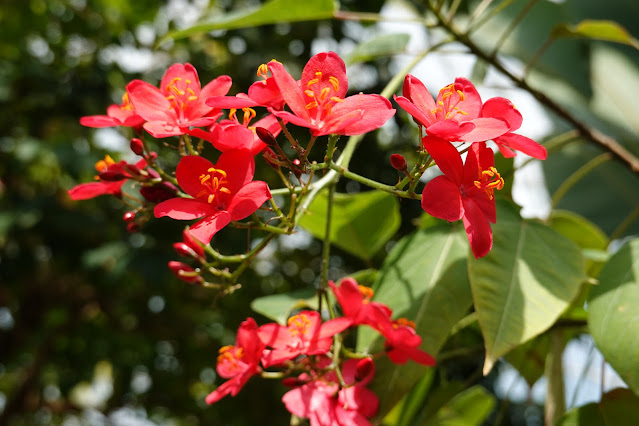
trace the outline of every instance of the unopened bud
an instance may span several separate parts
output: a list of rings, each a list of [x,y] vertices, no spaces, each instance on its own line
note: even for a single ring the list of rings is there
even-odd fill
[[[136,213],[132,211],[127,211],[123,216],[123,221],[127,223],[129,223],[133,221],[135,219]]]
[[[190,284],[201,283],[203,282],[203,278],[199,274],[198,272],[189,266],[181,262],[175,261],[169,261],[168,265],[172,272],[181,280]]]
[[[256,127],[256,133],[260,140],[266,144],[270,146],[276,146],[277,142],[274,136],[268,129],[261,127]]]
[[[132,138],[130,142],[130,147],[131,151],[137,155],[143,155],[144,151],[144,146],[142,141],[138,138]]]
[[[177,254],[185,257],[196,258],[199,256],[186,244],[182,242],[178,242],[173,244],[173,247]]]
[[[126,228],[129,233],[135,233],[139,231],[140,227],[141,226],[137,223],[135,222],[131,222],[127,224]]]
[[[198,240],[193,237],[186,228],[183,232],[183,242],[192,250],[196,253],[198,257],[205,258],[205,253],[204,249]]]
[[[407,170],[407,164],[405,158],[401,155],[396,153],[391,155],[390,160],[392,167],[399,171],[403,172]]]
[[[269,147],[266,147],[262,152],[264,160],[275,170],[279,169],[278,158],[277,154]]]
[[[355,375],[355,381],[362,381],[368,378],[374,374],[375,364],[371,358],[363,358],[357,363]]]
[[[292,388],[299,387],[306,383],[304,381],[294,377],[287,377],[282,380],[282,384],[287,387]]]
[[[159,203],[168,199],[176,197],[176,190],[175,186],[168,182],[162,182],[149,186],[142,186],[140,189],[140,194],[147,200],[151,202]]]

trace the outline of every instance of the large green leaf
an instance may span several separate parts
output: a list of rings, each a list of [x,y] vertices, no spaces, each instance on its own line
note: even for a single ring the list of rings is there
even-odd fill
[[[592,403],[579,407],[574,408],[565,414],[554,426],[636,426],[639,415],[639,398],[630,391],[626,389],[622,389],[618,388],[606,393],[598,403]]]
[[[350,53],[345,62],[350,65],[360,62],[366,62],[377,58],[403,53],[410,39],[410,35],[402,33],[394,33],[392,34],[383,34],[363,42],[357,45],[354,50]]]
[[[486,354],[484,374],[489,372],[498,358],[549,328],[569,305],[578,293],[581,283],[586,279],[584,259],[580,249],[571,241],[542,223],[522,219],[512,205],[498,202],[497,222],[493,227],[494,243],[491,252],[482,259],[469,258],[469,275],[475,308],[481,330],[485,340]]]
[[[399,241],[390,252],[380,272],[376,283],[374,300],[383,302],[393,309],[394,317],[405,317],[415,322],[417,332],[423,339],[421,348],[436,356],[454,325],[467,314],[472,302],[467,276],[466,261],[468,254],[468,241],[461,227],[445,224],[417,231]],[[379,394],[386,395],[380,408],[380,414],[384,415],[423,375],[425,368],[412,362],[401,366],[394,365],[383,358],[380,363],[373,387]],[[358,336],[358,346],[360,350],[373,352],[380,349],[382,340],[377,333],[366,327],[361,327]]]
[[[330,239],[331,243],[355,256],[368,261],[383,247],[399,228],[401,224],[398,200],[390,194],[379,191],[370,191],[356,194],[335,194],[332,216]],[[299,220],[299,225],[318,238],[323,239],[325,234],[328,200],[324,191],[310,205],[307,213]]]
[[[178,39],[215,30],[225,30],[250,27],[285,22],[292,22],[318,20],[332,18],[333,14],[337,9],[335,0],[309,0],[305,1],[291,0],[272,0],[256,8],[252,8],[218,16],[212,21],[199,24],[187,29],[168,33],[160,42],[170,39]]]
[[[635,39],[625,28],[616,22],[608,20],[584,20],[575,25],[559,24],[553,30],[551,35],[555,38],[568,38],[573,37],[614,42],[629,45],[639,49],[639,40]]]
[[[634,239],[620,249],[604,266],[599,276],[599,285],[593,287],[590,294],[588,306],[589,316],[589,327],[594,340],[606,359],[633,390],[639,394],[639,325],[639,265],[639,239]]]
[[[434,417],[425,422],[421,423],[425,426],[480,426],[492,411],[496,402],[495,397],[478,384],[457,394],[445,405],[438,410]]]

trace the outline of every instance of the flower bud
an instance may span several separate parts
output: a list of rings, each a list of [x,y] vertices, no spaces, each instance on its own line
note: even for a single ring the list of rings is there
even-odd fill
[[[197,257],[206,258],[204,249],[200,243],[189,233],[188,229],[183,230],[183,243],[189,247],[197,256]]]
[[[357,364],[355,374],[355,381],[362,381],[368,378],[374,374],[374,370],[375,366],[373,360],[370,358],[362,358]]]
[[[136,214],[134,211],[127,211],[123,216],[123,221],[127,223],[128,223],[132,222],[135,218]]]
[[[130,147],[131,151],[137,155],[143,155],[144,151],[144,146],[142,141],[138,138],[132,138],[130,142]]]
[[[151,202],[159,203],[167,200],[176,196],[176,191],[175,186],[168,182],[162,182],[149,186],[142,186],[140,189],[140,194],[147,200]]]
[[[182,242],[178,242],[173,244],[173,247],[177,254],[185,257],[196,258],[199,256],[186,244]]]
[[[276,146],[277,142],[274,136],[268,129],[261,127],[256,127],[256,133],[260,140],[266,144],[270,146]]]
[[[139,231],[140,227],[141,226],[137,223],[135,222],[131,222],[127,224],[126,228],[129,233],[135,233]]]
[[[100,180],[110,182],[114,181],[113,182],[122,180],[128,178],[124,174],[118,171],[104,171],[99,174],[99,176]]]
[[[401,155],[396,153],[391,155],[390,160],[392,167],[399,171],[403,172],[407,170],[407,164],[405,158]]]
[[[275,170],[279,169],[280,166],[277,164],[278,158],[277,154],[269,147],[266,147],[262,152],[264,160]]]
[[[197,271],[185,264],[181,262],[175,261],[169,261],[168,265],[172,272],[181,280],[190,284],[201,283],[204,281]]]
[[[304,381],[294,377],[287,377],[282,380],[282,384],[287,387],[292,388],[299,387],[306,383]]]

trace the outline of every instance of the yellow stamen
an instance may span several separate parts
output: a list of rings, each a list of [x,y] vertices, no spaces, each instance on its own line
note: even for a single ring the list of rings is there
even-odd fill
[[[359,290],[360,292],[364,298],[364,299],[369,300],[374,296],[374,291],[372,288],[360,285],[358,285]]]
[[[397,328],[400,326],[404,326],[409,327],[415,329],[416,326],[414,322],[405,318],[400,318],[396,320],[393,325]]]
[[[491,169],[484,170],[480,172],[479,176],[479,180],[473,182],[474,186],[479,189],[483,189],[490,200],[494,199],[494,191],[503,189],[504,185],[504,180],[494,166],[489,168]]]
[[[288,331],[292,336],[303,335],[307,333],[310,326],[311,326],[311,322],[308,317],[304,314],[298,314],[288,319],[287,324],[289,327]]]
[[[95,163],[95,168],[99,173],[104,172],[108,170],[109,166],[114,165],[115,161],[108,155],[106,155],[104,159],[105,160],[99,160],[99,161]]]
[[[333,88],[336,93],[339,89],[339,81],[336,77],[332,76],[330,76],[329,79],[329,81],[333,87]]]

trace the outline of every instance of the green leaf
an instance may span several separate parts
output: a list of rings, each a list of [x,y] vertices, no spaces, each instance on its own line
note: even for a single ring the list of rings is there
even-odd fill
[[[395,318],[404,317],[415,322],[417,333],[423,338],[421,348],[435,356],[445,341],[454,325],[467,314],[472,302],[467,276],[466,261],[468,254],[468,244],[466,236],[461,227],[446,224],[418,231],[400,240],[392,249],[382,267],[377,282],[374,286],[375,294],[373,299],[387,304],[393,310]],[[378,394],[386,395],[380,406],[380,415],[383,415],[421,378],[426,368],[413,362],[398,366],[386,361],[385,357],[380,360],[373,387]],[[360,327],[358,338],[358,350],[373,352],[381,348],[382,340],[376,332],[366,327]]]
[[[629,45],[639,50],[639,40],[635,39],[623,26],[616,22],[608,20],[593,20],[589,19],[582,21],[575,25],[561,24],[554,27],[551,33],[551,37],[556,38],[567,38],[571,37],[614,42]]]
[[[169,33],[160,40],[160,44],[166,40],[184,38],[196,34],[204,33],[215,30],[227,30],[287,22],[311,21],[332,18],[337,6],[335,0],[309,0],[305,1],[293,0],[272,0],[258,7],[242,10],[222,15],[209,22],[199,24],[187,29]]]
[[[292,312],[296,310],[311,309],[315,310],[318,309],[318,304],[315,289],[304,289],[288,293],[264,296],[254,299],[251,303],[251,307],[254,311],[263,315],[266,317],[284,325]]]
[[[370,61],[377,58],[398,54],[404,52],[410,39],[410,34],[396,33],[394,34],[384,34],[365,41],[357,45],[345,61],[349,65],[361,62]]]
[[[370,260],[390,239],[396,232],[401,224],[398,200],[390,194],[379,191],[370,191],[354,194],[335,194],[332,217],[330,239],[331,243],[353,255],[365,260]],[[328,201],[325,190],[313,202],[309,207],[308,212],[299,220],[299,225],[319,239],[323,239],[325,234],[326,216]]]
[[[484,374],[489,372],[498,358],[523,343],[538,335],[550,327],[578,294],[581,284],[585,279],[585,261],[580,249],[571,241],[547,226],[535,221],[522,220],[512,205],[499,202],[498,207],[497,222],[493,227],[494,244],[490,253],[482,259],[469,258],[469,275],[475,308],[486,347]]]
[[[566,413],[554,426],[635,426],[639,417],[639,398],[627,389],[618,388],[604,394],[600,402],[592,403],[579,407],[574,408]]]
[[[604,266],[599,276],[599,284],[591,289],[588,306],[589,316],[589,328],[595,342],[607,361],[611,364],[632,390],[639,393],[639,333],[639,281],[639,239],[634,239],[624,246],[616,253],[610,259]]]
[[[433,418],[421,424],[425,426],[480,426],[492,411],[496,402],[494,396],[489,393],[480,385],[476,385],[455,395],[449,402],[439,409]]]

